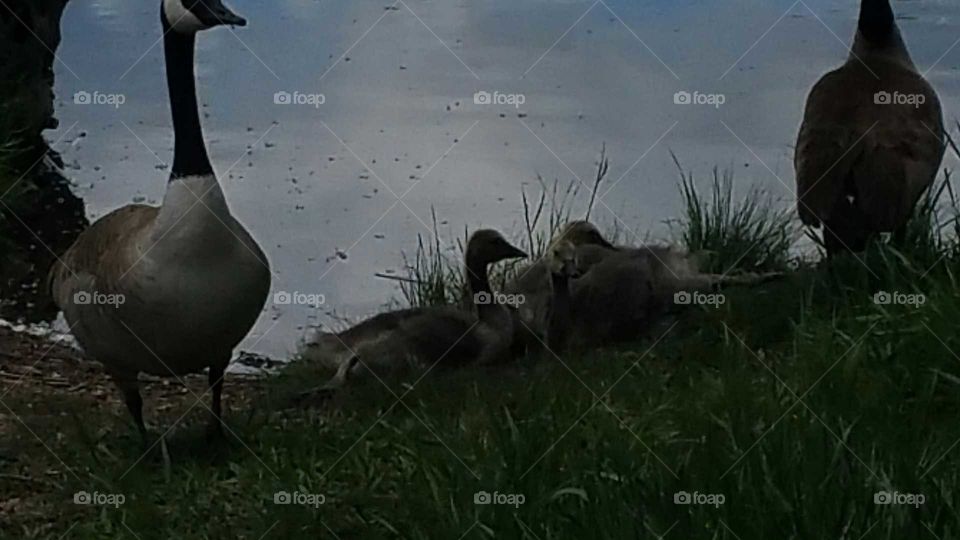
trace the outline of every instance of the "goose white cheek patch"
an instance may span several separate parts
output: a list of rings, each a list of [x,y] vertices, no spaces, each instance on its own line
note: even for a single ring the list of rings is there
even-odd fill
[[[191,12],[183,5],[182,0],[164,0],[163,8],[166,19],[173,30],[179,33],[195,33],[207,27]]]

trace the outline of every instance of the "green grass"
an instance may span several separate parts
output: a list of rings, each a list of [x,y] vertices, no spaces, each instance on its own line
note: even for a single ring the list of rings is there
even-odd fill
[[[512,278],[522,271],[527,263],[538,260],[542,257],[550,240],[569,222],[575,219],[589,219],[598,189],[606,177],[609,165],[604,146],[599,156],[595,178],[589,194],[584,193],[585,187],[577,179],[564,184],[557,180],[549,182],[537,175],[539,194],[533,197],[524,189],[520,192],[524,223],[522,231],[499,231],[528,254],[528,261],[508,261],[490,268],[490,284],[499,291]],[[383,275],[379,277],[397,280],[403,301],[407,306],[420,307],[453,304],[460,304],[467,308],[472,306],[463,268],[466,244],[471,232],[465,229],[452,245],[442,240],[443,236],[437,225],[437,215],[432,212],[432,235],[427,240],[419,233],[417,248],[412,256],[404,255],[405,275],[399,278]],[[588,199],[583,214],[574,212],[578,204],[584,197]],[[621,232],[616,227],[607,232],[610,239],[615,242]]]
[[[704,252],[710,255],[705,270],[717,273],[727,273],[733,270],[756,272],[785,270],[791,258],[791,248],[796,241],[797,231],[791,207],[779,204],[764,190],[755,186],[740,196],[733,194],[734,176],[732,171],[714,168],[708,198],[698,189],[692,172],[685,171],[674,154],[674,160],[680,172],[680,193],[683,205],[684,218],[674,225],[682,245],[692,252]]]
[[[194,412],[169,435],[170,464],[154,456],[139,462],[138,440],[123,410],[107,415],[85,412],[82,403],[47,403],[67,415],[43,415],[29,425],[43,445],[21,426],[37,476],[51,485],[38,500],[50,510],[39,517],[15,512],[0,521],[0,536],[27,538],[249,538],[499,538],[541,540],[565,538],[768,539],[960,539],[960,421],[959,299],[951,270],[955,249],[945,248],[942,261],[926,272],[926,255],[878,244],[859,259],[849,257],[816,267],[803,265],[784,279],[752,290],[727,289],[724,306],[693,309],[661,338],[498,370],[472,368],[453,373],[433,373],[416,385],[389,390],[375,381],[355,387],[322,408],[289,408],[289,397],[325,379],[312,365],[295,364],[273,380],[254,408],[233,410],[226,418],[237,438],[224,447],[203,443],[203,416]],[[73,492],[123,493],[127,502],[118,508],[73,505]],[[326,500],[319,508],[273,504],[276,491],[322,494]],[[873,503],[876,492],[923,494],[926,502],[918,508]],[[923,293],[923,306],[875,304],[875,292]],[[520,507],[474,504],[477,491],[523,495]],[[723,495],[720,506],[674,504],[676,492]],[[780,238],[748,226],[724,228],[740,238]],[[17,482],[0,476],[0,501],[16,495]],[[768,217],[762,203],[745,202],[734,207]],[[952,246],[948,226],[931,236],[939,246]],[[705,230],[720,245],[735,245],[731,238]],[[27,406],[7,401],[15,411]],[[184,411],[195,400],[185,396]]]
[[[54,475],[61,488],[50,494],[52,530],[34,537],[56,538],[72,524],[71,538],[128,537],[127,526],[142,538],[299,536],[385,538],[623,538],[653,538],[673,527],[667,538],[924,538],[928,529],[943,539],[960,537],[957,514],[960,456],[952,447],[960,437],[959,363],[950,350],[960,350],[955,328],[960,306],[950,286],[924,285],[930,301],[922,308],[873,305],[870,290],[836,290],[813,270],[761,290],[734,292],[722,308],[695,312],[645,355],[651,343],[600,351],[502,372],[476,370],[430,376],[401,400],[376,382],[355,389],[323,410],[284,410],[281,398],[317,379],[309,366],[297,366],[274,382],[274,397],[253,411],[235,411],[227,418],[240,440],[214,452],[202,443],[200,415],[171,436],[172,465],[168,474],[157,460],[142,462],[120,479],[141,453],[123,410],[107,418],[51,419],[58,426],[33,426],[53,452],[78,473]],[[72,493],[79,490],[124,493],[128,502],[118,509],[72,506]],[[920,509],[874,505],[874,493],[883,490],[925,494],[927,501]],[[272,504],[275,491],[323,493],[327,502],[317,509]],[[481,491],[524,494],[527,502],[518,508],[474,505],[474,493]],[[674,492],[722,493],[727,501],[720,507],[674,505]],[[54,460],[38,443],[35,456],[46,462]]]

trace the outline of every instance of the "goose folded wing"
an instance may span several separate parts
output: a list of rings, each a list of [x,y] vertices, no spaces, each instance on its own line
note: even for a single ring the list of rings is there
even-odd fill
[[[835,205],[845,193],[845,182],[853,165],[859,157],[859,142],[863,134],[852,110],[836,97],[845,93],[845,87],[850,83],[840,71],[834,71],[823,77],[813,88],[809,96],[797,143],[795,158],[798,210],[802,222],[807,225],[816,226],[829,219]],[[862,127],[863,132],[870,129],[869,125]]]
[[[886,119],[864,138],[862,157],[851,171],[857,193],[858,205],[870,221],[875,230],[890,232],[902,226],[909,218],[914,207],[924,192],[934,182],[944,151],[942,129],[938,114],[931,118],[921,110],[910,106],[891,106],[891,116]]]
[[[139,256],[137,241],[145,230],[151,226],[159,209],[149,205],[129,205],[111,212],[86,229],[52,267],[48,280],[50,291],[57,305],[62,309],[72,304],[74,293],[81,292],[108,294],[119,292],[119,280],[138,262]]]

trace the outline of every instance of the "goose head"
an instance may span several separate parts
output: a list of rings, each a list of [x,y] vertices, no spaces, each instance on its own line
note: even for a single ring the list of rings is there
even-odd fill
[[[888,0],[862,0],[858,26],[859,35],[872,45],[881,47],[887,44],[890,39],[897,31],[893,10]]]
[[[910,70],[917,71],[914,65],[895,20],[895,16],[889,0],[862,0],[857,32],[848,62],[869,62],[871,57],[897,63]]]
[[[528,257],[526,253],[508,242],[498,231],[487,229],[477,231],[471,235],[467,245],[466,254],[468,265],[472,263],[484,267],[489,264],[495,263],[503,260]]]
[[[221,25],[246,26],[246,20],[235,13],[225,6],[221,0],[162,0],[161,12],[164,31],[172,31],[183,34],[191,34]]]
[[[579,220],[567,224],[559,236],[559,241],[571,243],[574,247],[585,245],[595,245],[610,249],[616,250],[617,248],[604,238],[596,226],[587,221]]]

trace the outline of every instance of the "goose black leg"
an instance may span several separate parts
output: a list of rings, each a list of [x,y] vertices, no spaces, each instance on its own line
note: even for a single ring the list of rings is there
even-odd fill
[[[148,445],[148,436],[142,413],[143,401],[139,391],[139,384],[136,376],[120,375],[112,375],[113,380],[123,394],[124,400],[128,410],[133,418],[144,445]]]
[[[211,411],[212,411],[210,424],[208,428],[208,437],[213,438],[223,438],[221,411],[221,399],[224,375],[225,370],[223,366],[210,366],[209,371],[208,383],[212,393]]]
[[[142,409],[143,401],[138,389],[135,388],[130,391],[125,391],[124,394],[126,405],[132,416],[135,422],[142,440],[146,445],[148,436],[142,414]]]
[[[873,235],[865,225],[868,221],[861,209],[853,202],[844,197],[837,205],[831,217],[823,223],[823,236],[825,247],[829,256],[837,255],[847,252],[859,253],[865,250],[869,241]]]

